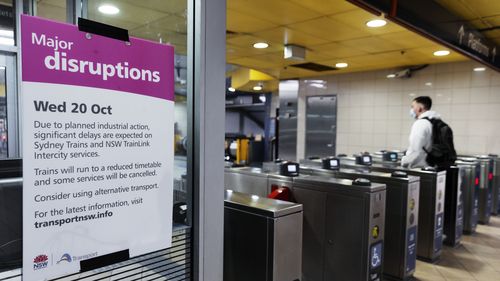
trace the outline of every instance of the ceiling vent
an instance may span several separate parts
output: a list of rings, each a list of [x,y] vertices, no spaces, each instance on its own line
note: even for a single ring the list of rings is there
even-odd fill
[[[338,70],[337,68],[325,65],[309,62],[308,63],[304,63],[292,65],[290,66],[300,68],[317,72],[330,71],[334,70]]]
[[[285,45],[284,48],[284,59],[291,60],[297,60],[301,61],[305,60],[306,56],[306,49],[302,46],[300,46],[291,44],[289,45]]]

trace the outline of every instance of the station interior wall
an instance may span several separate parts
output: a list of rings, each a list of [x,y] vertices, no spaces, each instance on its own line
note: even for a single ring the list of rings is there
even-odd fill
[[[472,71],[476,67],[482,67],[477,63],[470,61],[430,65],[422,70],[414,72],[411,78],[387,78],[387,75],[397,70],[392,69],[300,79],[299,88],[297,135],[298,133],[297,159],[303,159],[305,148],[305,101],[307,96],[336,94],[338,98],[337,145],[336,153],[350,154],[365,151],[377,151],[381,149],[392,149],[405,150],[408,145],[408,138],[413,121],[409,114],[411,100],[417,96],[430,96],[433,100],[433,109],[441,114],[443,120],[449,124],[453,130],[457,152],[467,154],[500,153],[500,74],[490,69],[480,72]],[[318,80],[326,81],[322,87]]]

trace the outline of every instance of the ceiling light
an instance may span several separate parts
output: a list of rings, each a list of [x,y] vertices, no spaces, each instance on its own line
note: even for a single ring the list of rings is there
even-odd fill
[[[229,87],[228,90],[230,92],[234,92],[237,90],[235,88],[231,87]]]
[[[484,67],[477,67],[473,69],[473,71],[478,72],[482,72],[486,70],[486,68]]]
[[[397,76],[394,74],[389,74],[385,77],[390,78],[394,78]]]
[[[10,38],[0,37],[0,45],[8,45],[13,46],[15,43],[13,38]]]
[[[269,44],[264,42],[256,42],[258,43],[254,43],[253,46],[254,48],[259,49],[263,49],[268,48]]]
[[[366,23],[366,26],[373,28],[382,27],[386,25],[387,23],[388,22],[382,19],[373,19],[375,20],[371,20]]]
[[[429,86],[429,87],[433,85],[431,82],[427,82],[426,84],[425,82],[425,86]]]
[[[0,36],[5,37],[13,38],[14,36],[14,32],[15,31],[11,30],[0,29]]]
[[[310,86],[317,88],[323,89],[326,88],[325,84],[321,83],[311,83]]]
[[[119,13],[120,11],[116,6],[107,4],[104,4],[98,7],[98,11],[104,14],[109,15],[115,15]]]
[[[335,67],[338,68],[344,68],[348,67],[348,63],[342,62],[338,62],[340,63],[336,63]]]
[[[264,88],[260,85],[257,85],[253,87],[253,90],[256,91],[260,91]]]
[[[450,51],[446,50],[438,50],[440,51],[436,51],[432,54],[434,54],[434,56],[446,56],[450,54]]]

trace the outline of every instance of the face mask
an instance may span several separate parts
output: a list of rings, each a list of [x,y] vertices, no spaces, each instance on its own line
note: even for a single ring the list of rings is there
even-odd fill
[[[412,118],[415,119],[417,118],[417,116],[416,112],[412,109],[410,109],[410,113],[409,113]]]

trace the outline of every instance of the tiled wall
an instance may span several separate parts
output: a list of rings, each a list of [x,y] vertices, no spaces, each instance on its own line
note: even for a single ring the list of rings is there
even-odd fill
[[[305,97],[309,95],[338,94],[337,153],[346,153],[350,154],[362,151],[374,151],[382,149],[407,149],[408,137],[413,120],[409,117],[409,105],[414,97],[422,95],[430,96],[434,101],[433,109],[441,114],[443,118],[454,130],[456,148],[459,153],[500,153],[500,74],[488,69],[483,72],[474,72],[472,68],[481,66],[474,62],[463,62],[432,65],[414,73],[410,79],[386,78],[394,70],[387,70],[302,79],[300,84],[299,95],[298,158],[302,158],[304,151]],[[320,80],[327,81],[325,85],[321,86]]]

